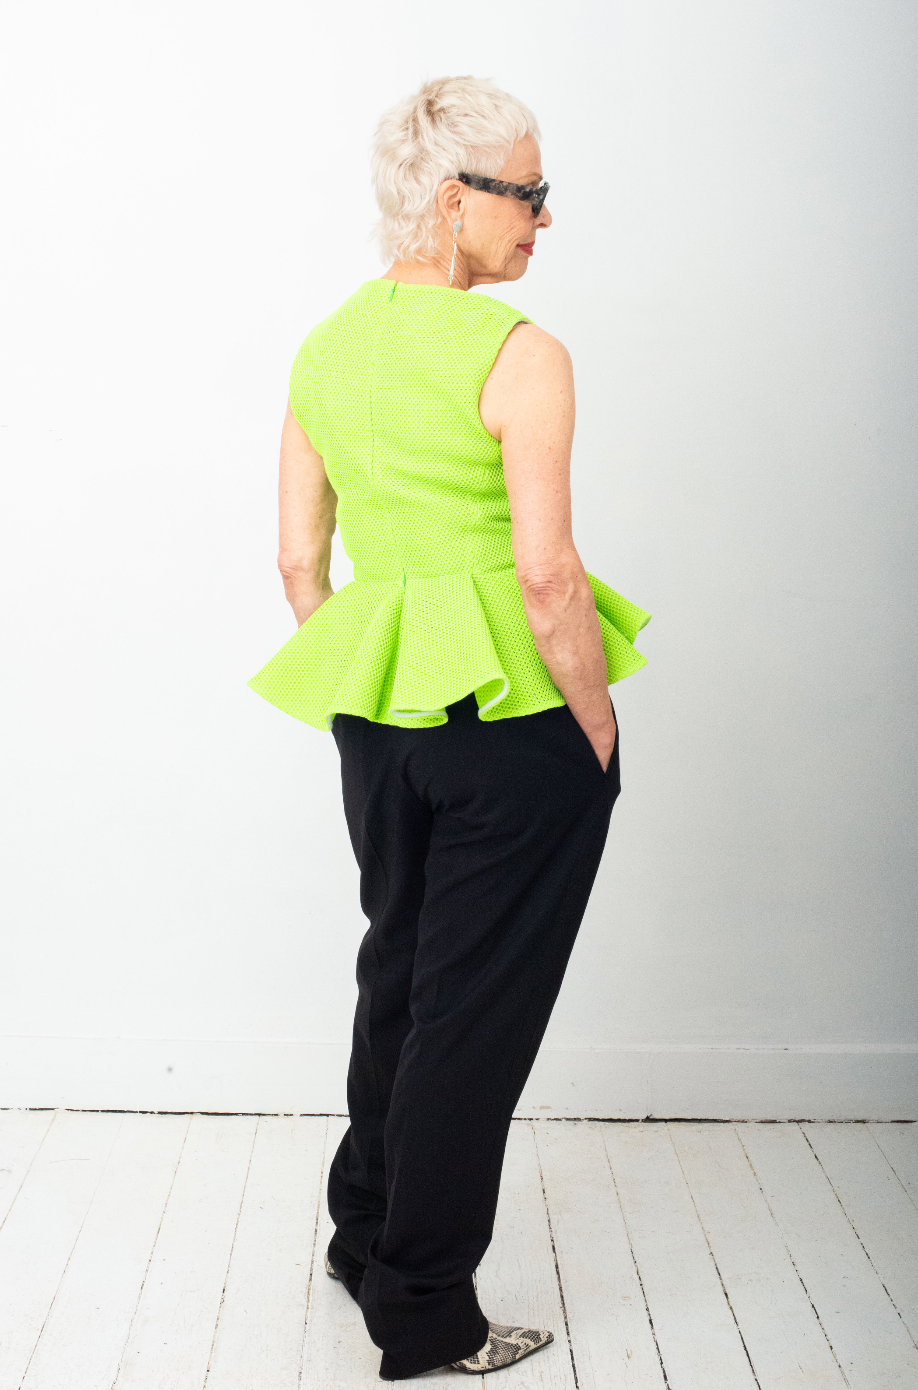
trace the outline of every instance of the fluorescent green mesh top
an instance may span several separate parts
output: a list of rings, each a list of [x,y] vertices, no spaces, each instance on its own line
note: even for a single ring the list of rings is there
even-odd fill
[[[511,327],[527,317],[499,301],[467,292],[374,279],[366,283],[306,338],[294,362],[290,382],[291,409],[323,460],[338,498],[337,522],[356,577],[327,600],[249,683],[256,692],[296,718],[326,730],[337,711],[407,728],[445,723],[445,706],[474,691],[483,720],[518,716],[565,704],[534,647],[513,565],[510,516],[499,443],[483,428],[477,408],[481,388]],[[611,684],[647,664],[631,643],[651,615],[591,576]]]

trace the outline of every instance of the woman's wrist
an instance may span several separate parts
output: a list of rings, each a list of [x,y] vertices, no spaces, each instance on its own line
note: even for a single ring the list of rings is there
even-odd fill
[[[332,596],[333,590],[328,580],[321,586],[312,585],[307,587],[301,584],[294,585],[288,582],[285,577],[285,592],[296,619],[298,627],[302,626],[323,603]]]
[[[330,587],[325,591],[312,597],[308,603],[302,603],[293,607],[298,627],[303,625],[315,612],[333,593]]]
[[[589,740],[595,744],[609,743],[610,747],[614,739],[616,726],[606,686],[600,695],[584,700],[581,692],[567,699],[569,707]]]

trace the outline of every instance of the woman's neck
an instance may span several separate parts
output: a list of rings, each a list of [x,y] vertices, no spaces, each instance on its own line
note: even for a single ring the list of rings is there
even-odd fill
[[[436,286],[466,291],[469,287],[459,266],[455,268],[452,287],[449,283],[448,265],[441,265],[438,259],[426,261],[396,261],[381,278],[407,284]]]

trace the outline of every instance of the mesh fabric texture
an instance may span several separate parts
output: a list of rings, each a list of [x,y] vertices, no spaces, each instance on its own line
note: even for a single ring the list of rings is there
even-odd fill
[[[337,517],[345,550],[354,565],[354,580],[331,596],[247,684],[288,714],[324,730],[338,711],[405,728],[445,723],[445,706],[474,691],[481,718],[490,720],[527,714],[565,704],[535,648],[514,569],[509,503],[504,483],[500,444],[485,430],[477,410],[481,388],[510,329],[527,316],[494,299],[452,289],[376,279],[368,282],[309,334],[295,358],[290,379],[291,410],[321,457],[338,498]],[[652,616],[591,575],[610,685],[647,664],[631,643]]]

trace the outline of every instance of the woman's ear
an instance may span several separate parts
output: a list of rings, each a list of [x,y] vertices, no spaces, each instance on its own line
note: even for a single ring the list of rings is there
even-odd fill
[[[437,203],[438,208],[450,228],[456,220],[461,220],[464,212],[465,194],[465,187],[459,180],[451,179],[443,181],[438,192]]]

